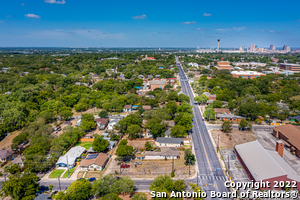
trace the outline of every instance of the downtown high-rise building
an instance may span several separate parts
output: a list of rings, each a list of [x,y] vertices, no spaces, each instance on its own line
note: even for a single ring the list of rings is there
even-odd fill
[[[284,45],[283,48],[284,51],[288,50],[287,49],[287,45]]]
[[[250,52],[255,52],[255,44],[251,44],[250,47]]]
[[[273,47],[274,47],[272,43],[270,46],[270,51],[273,51]]]

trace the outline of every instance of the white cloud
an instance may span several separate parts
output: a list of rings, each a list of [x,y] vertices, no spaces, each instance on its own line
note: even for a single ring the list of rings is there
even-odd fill
[[[144,14],[142,15],[136,16],[132,16],[133,19],[144,19],[148,17]]]
[[[198,28],[196,29],[198,30],[202,30],[204,29]]]
[[[22,3],[21,6],[25,6],[25,3]]]
[[[58,4],[65,4],[66,3],[65,0],[60,0],[62,1],[56,0],[45,0],[45,3]]]
[[[25,14],[25,17],[34,18],[40,18],[40,16],[39,15],[31,14]]]
[[[274,30],[270,30],[271,33],[276,32]]]
[[[194,21],[189,21],[191,22],[187,21],[189,22],[182,22],[182,24],[196,24],[198,22]]]
[[[238,27],[240,28],[236,28],[236,30],[241,31],[245,29],[245,27]]]
[[[212,16],[212,15],[208,13],[204,13],[203,16],[208,17]]]
[[[216,29],[216,31],[223,32],[229,31],[231,29],[224,29],[220,28],[222,29]]]

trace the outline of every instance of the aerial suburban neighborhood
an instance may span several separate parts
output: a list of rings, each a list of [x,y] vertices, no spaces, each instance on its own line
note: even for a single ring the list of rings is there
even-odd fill
[[[121,200],[180,199],[184,200],[239,199],[299,199],[300,186],[300,83],[299,2],[260,2],[257,11],[251,7],[259,2],[238,3],[219,1],[171,2],[164,1],[158,2],[138,3],[119,1],[42,0],[38,1],[0,1],[1,14],[0,19],[0,142],[0,200]]]

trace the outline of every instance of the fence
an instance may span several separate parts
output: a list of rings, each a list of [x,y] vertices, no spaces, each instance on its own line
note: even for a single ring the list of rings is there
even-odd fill
[[[93,142],[94,140],[94,138],[82,138],[81,137],[80,142]]]

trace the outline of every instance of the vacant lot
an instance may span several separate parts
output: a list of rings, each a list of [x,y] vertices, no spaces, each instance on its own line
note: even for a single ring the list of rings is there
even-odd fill
[[[49,176],[49,178],[57,178],[58,175],[60,177],[65,170],[63,169],[56,169],[58,170],[54,170]]]
[[[6,136],[0,143],[0,149],[9,150],[11,150],[11,146],[13,138],[19,135],[20,131],[21,130],[16,130],[18,131],[11,132],[10,135]]]
[[[129,146],[133,146],[133,148],[143,148],[145,147],[145,143],[148,141],[142,140],[128,140],[128,144]],[[149,141],[153,146],[154,148],[155,144],[155,141],[153,140],[149,140]]]
[[[121,169],[121,175],[128,176],[132,178],[153,178],[165,174],[170,175],[170,174],[172,170],[173,161],[172,159],[162,160],[140,160],[136,159],[136,160],[129,162],[130,168]],[[176,177],[183,178],[188,177],[189,170],[189,166],[184,165],[184,151],[179,151],[180,153],[180,159],[174,159],[174,163],[175,175]],[[120,172],[120,166],[114,159],[110,164],[107,169],[107,173],[114,173],[116,170],[119,174]],[[194,166],[190,167],[191,175],[192,177],[195,172],[195,171]],[[143,165],[138,165],[135,167],[134,163],[137,161],[141,161]]]
[[[235,144],[236,145],[241,144],[252,141],[256,140],[252,131],[241,131],[233,129],[230,133],[225,133],[219,130],[213,131],[211,131],[216,144],[218,144],[218,135],[220,136],[219,143],[221,148],[233,148]]]
[[[91,147],[93,142],[91,141],[87,141],[89,142],[79,142],[75,145],[78,146],[80,146],[86,148],[87,151],[90,147]]]

